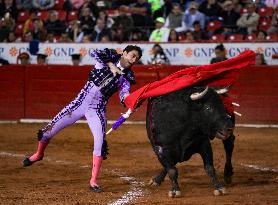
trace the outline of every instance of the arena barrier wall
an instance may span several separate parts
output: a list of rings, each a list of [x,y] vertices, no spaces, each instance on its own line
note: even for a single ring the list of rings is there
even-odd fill
[[[33,65],[29,67],[14,65],[0,67],[0,83],[1,87],[0,94],[0,120],[17,120],[22,118],[43,119],[51,119],[66,105],[76,96],[85,83],[92,66],[84,66],[76,67],[65,65],[55,65],[39,66]],[[240,106],[235,110],[243,115],[237,118],[237,123],[255,123],[278,124],[278,66],[257,66],[242,71],[240,78],[231,93]],[[140,66],[133,66],[136,77],[137,84],[131,90],[135,90],[149,82],[162,78],[178,70],[185,68],[186,66]],[[110,99],[107,112],[108,119],[112,120],[118,118],[122,112],[126,110],[119,102],[118,94],[116,94]],[[141,107],[130,119],[133,120],[145,120],[146,108],[146,101]]]

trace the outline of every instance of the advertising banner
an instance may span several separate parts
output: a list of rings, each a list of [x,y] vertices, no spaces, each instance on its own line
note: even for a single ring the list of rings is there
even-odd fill
[[[89,54],[95,49],[112,48],[120,50],[129,44],[105,43],[92,43],[88,44],[78,43],[39,43],[39,50],[47,55],[47,64],[62,64],[71,65],[71,55],[78,52],[82,57],[82,65],[91,65],[95,64],[94,60]],[[161,45],[170,61],[171,65],[200,65],[209,64],[211,58],[215,57],[214,49],[217,44],[213,43],[178,43],[174,44],[170,43],[162,43]],[[266,61],[268,65],[278,65],[278,59],[272,59],[272,54],[278,54],[278,43],[272,43],[225,43],[224,46],[225,46],[228,58],[236,56],[243,51],[250,49],[256,52],[264,54]],[[23,52],[29,52],[29,43],[0,43],[0,57],[6,59],[12,64],[18,64],[17,56]],[[151,57],[152,51],[153,43],[141,43],[143,44],[135,43],[143,49],[143,55],[141,60],[143,64],[147,64]],[[36,56],[32,55],[31,58],[31,64],[36,64]]]

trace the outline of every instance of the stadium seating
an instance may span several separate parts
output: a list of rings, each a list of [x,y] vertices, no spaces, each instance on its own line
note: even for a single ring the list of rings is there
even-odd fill
[[[213,32],[220,28],[221,28],[222,22],[217,20],[213,21],[208,22],[207,27],[207,29],[206,30],[210,32]]]
[[[256,39],[256,34],[250,34],[246,36],[245,40],[248,41],[255,41]]]
[[[23,34],[23,32],[24,24],[20,23],[19,22],[16,26],[15,33],[18,37],[19,36]]]
[[[63,9],[64,1],[65,0],[55,0],[54,10],[62,10]]]
[[[24,23],[29,17],[29,12],[27,11],[20,11],[18,15],[17,22],[20,23]]]
[[[262,7],[264,8],[260,8],[258,11],[259,16],[262,17],[272,17],[273,13],[273,9],[269,7]]]
[[[66,15],[67,15],[66,11],[60,10],[56,11],[58,12],[58,16],[59,20],[64,21],[66,20]]]
[[[227,40],[230,42],[238,42],[243,41],[243,35],[241,34],[231,34],[233,35],[229,35]]]
[[[48,18],[48,11],[38,11],[37,14],[38,18],[43,21],[46,21]]]
[[[271,34],[267,36],[266,39],[266,40],[271,41],[276,41],[277,42],[278,41],[278,37],[277,34]]]
[[[221,42],[225,41],[225,36],[222,34],[216,34],[210,37],[212,38],[210,40],[213,42]]]
[[[70,21],[77,20],[78,18],[78,11],[69,11],[68,13],[67,20]]]
[[[261,21],[259,25],[259,30],[262,30],[266,32],[270,27],[271,25],[271,19],[269,20],[264,19],[266,20]]]

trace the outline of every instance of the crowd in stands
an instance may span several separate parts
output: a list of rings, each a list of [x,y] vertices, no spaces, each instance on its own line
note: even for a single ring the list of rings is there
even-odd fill
[[[173,0],[103,0],[101,1],[93,0],[0,0],[0,13],[1,17],[0,26],[0,42],[29,42],[36,39],[42,42],[59,42],[64,43],[73,42],[77,43],[102,42],[147,41],[158,42],[197,42],[209,40],[218,42],[221,41],[263,41],[268,40],[277,41],[278,4],[278,0],[197,0],[193,1]]]

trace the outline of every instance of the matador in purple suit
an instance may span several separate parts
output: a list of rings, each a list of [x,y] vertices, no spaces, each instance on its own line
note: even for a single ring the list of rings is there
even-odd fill
[[[29,166],[38,161],[42,160],[44,156],[44,151],[51,139],[62,129],[74,123],[82,117],[85,116],[88,122],[89,126],[94,138],[94,142],[92,174],[90,181],[90,190],[93,192],[102,192],[102,190],[97,183],[97,177],[99,173],[101,165],[103,159],[106,159],[107,151],[107,143],[105,139],[106,127],[106,105],[110,97],[119,89],[119,96],[122,103],[124,102],[125,97],[129,95],[131,84],[135,83],[135,78],[131,68],[132,65],[136,64],[142,55],[142,51],[140,47],[132,45],[128,45],[123,51],[123,55],[119,55],[114,49],[94,50],[91,54],[96,60],[97,62],[94,69],[90,72],[88,81],[75,99],[68,105],[59,112],[49,124],[38,132],[38,147],[36,152],[30,157],[26,158],[23,162],[24,167]]]

